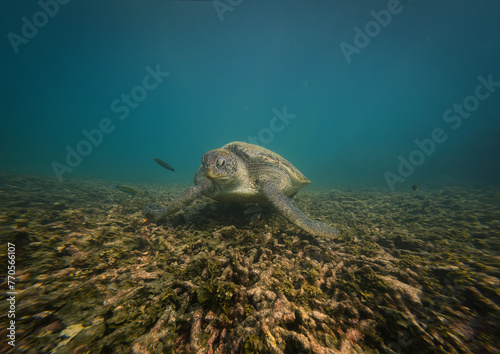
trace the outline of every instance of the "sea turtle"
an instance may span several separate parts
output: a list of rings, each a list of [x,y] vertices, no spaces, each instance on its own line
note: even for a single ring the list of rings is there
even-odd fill
[[[155,205],[146,205],[143,209],[144,215],[148,221],[158,221],[176,212],[183,206],[202,196],[206,196],[214,200],[224,202],[255,203],[270,202],[280,213],[283,217],[312,235],[317,236],[334,237],[338,235],[338,231],[323,223],[311,219],[304,214],[291,199],[299,189],[311,183],[302,173],[289,162],[278,154],[257,145],[235,141],[227,144],[220,148],[206,152],[202,158],[202,163],[194,177],[194,186],[186,190],[166,207]]]

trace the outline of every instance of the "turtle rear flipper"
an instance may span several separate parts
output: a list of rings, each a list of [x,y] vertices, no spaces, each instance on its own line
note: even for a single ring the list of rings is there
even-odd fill
[[[303,213],[293,201],[281,192],[280,188],[270,181],[260,183],[262,192],[269,200],[275,208],[279,210],[282,216],[300,228],[314,236],[318,236],[334,238],[338,237],[339,232],[326,224],[309,218]]]
[[[145,223],[156,222],[160,220],[164,217],[163,214],[166,208],[160,205],[154,204],[148,204],[144,205],[142,210],[143,214],[146,219]]]
[[[185,205],[187,205],[204,194],[206,190],[203,185],[196,185],[186,190],[170,203],[167,207],[163,207],[158,205],[154,205],[148,204],[143,207],[143,214],[148,222],[156,222],[168,216],[173,214],[179,210]]]

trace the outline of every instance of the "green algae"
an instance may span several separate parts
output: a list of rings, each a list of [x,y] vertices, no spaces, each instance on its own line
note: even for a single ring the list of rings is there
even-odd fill
[[[141,225],[140,206],[149,199],[141,197],[132,201],[96,182],[68,183],[68,187],[85,200],[69,198],[55,190],[39,198],[54,198],[43,203],[53,209],[45,213],[27,203],[8,209],[16,201],[8,197],[2,200],[7,211],[0,216],[0,224],[9,240],[23,245],[19,257],[23,265],[19,283],[23,306],[19,308],[22,349],[28,345],[43,353],[54,350],[64,330],[80,325],[85,336],[66,341],[64,351],[125,353],[133,350],[148,352],[194,352],[197,347],[226,352],[235,347],[242,352],[318,352],[345,347],[354,352],[386,352],[391,349],[409,353],[423,348],[437,352],[491,351],[495,349],[497,333],[499,260],[495,255],[499,233],[497,206],[500,194],[451,190],[444,194],[427,192],[422,198],[372,191],[303,193],[298,202],[305,212],[329,220],[343,233],[337,242],[309,236],[266,210],[259,224],[251,226],[239,210],[227,205],[200,202],[191,210],[174,216],[161,225]],[[94,198],[108,192],[114,200],[98,201]],[[458,203],[466,195],[468,204]],[[158,193],[156,185],[150,192]]]
[[[196,292],[198,300],[201,304],[208,305],[211,307],[219,307],[219,306],[223,309],[227,309],[229,305],[229,301],[232,299],[234,290],[235,288],[235,284],[231,282],[229,283],[217,281],[211,281],[209,282],[203,282],[197,287]]]

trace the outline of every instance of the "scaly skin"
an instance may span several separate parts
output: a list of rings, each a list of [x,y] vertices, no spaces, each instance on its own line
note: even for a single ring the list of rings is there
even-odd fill
[[[173,201],[166,207],[155,205],[148,204],[143,207],[143,213],[148,222],[157,222],[162,219],[168,216],[173,214],[179,210],[185,205],[190,203],[201,196],[203,193],[203,188],[200,186],[193,186],[182,193]]]
[[[293,200],[283,194],[278,186],[271,181],[263,181],[260,183],[262,192],[269,200],[273,205],[281,214],[281,215],[289,221],[305,231],[314,236],[319,236],[333,238],[338,237],[339,233],[338,231],[323,223],[309,218],[300,210]]]
[[[193,201],[204,195],[210,198],[214,192],[218,187],[208,179],[203,173],[197,172],[194,179],[195,186],[191,187],[183,192],[166,207],[163,207],[159,205],[146,204],[143,208],[143,214],[147,220],[147,222],[157,222],[178,211],[184,206],[188,205]]]

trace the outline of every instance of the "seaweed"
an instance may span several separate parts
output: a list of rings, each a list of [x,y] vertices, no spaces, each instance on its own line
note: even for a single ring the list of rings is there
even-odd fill
[[[332,352],[494,352],[499,350],[497,343],[500,313],[498,238],[500,234],[499,191],[452,188],[408,194],[391,194],[378,190],[356,190],[350,191],[312,190],[302,193],[296,201],[304,212],[334,225],[342,232],[338,240],[311,237],[276,215],[271,208],[263,208],[260,223],[253,224],[243,212],[245,208],[199,200],[185,210],[158,224],[142,224],[140,209],[156,194],[168,201],[182,189],[170,186],[143,185],[144,193],[132,198],[112,188],[116,183],[92,180],[71,180],[59,185],[49,178],[2,175],[0,180],[4,189],[0,227],[7,241],[15,243],[20,266],[16,274],[19,306],[16,310],[19,350],[56,353],[73,352],[208,352],[285,353]],[[7,187],[18,184],[24,188]]]

